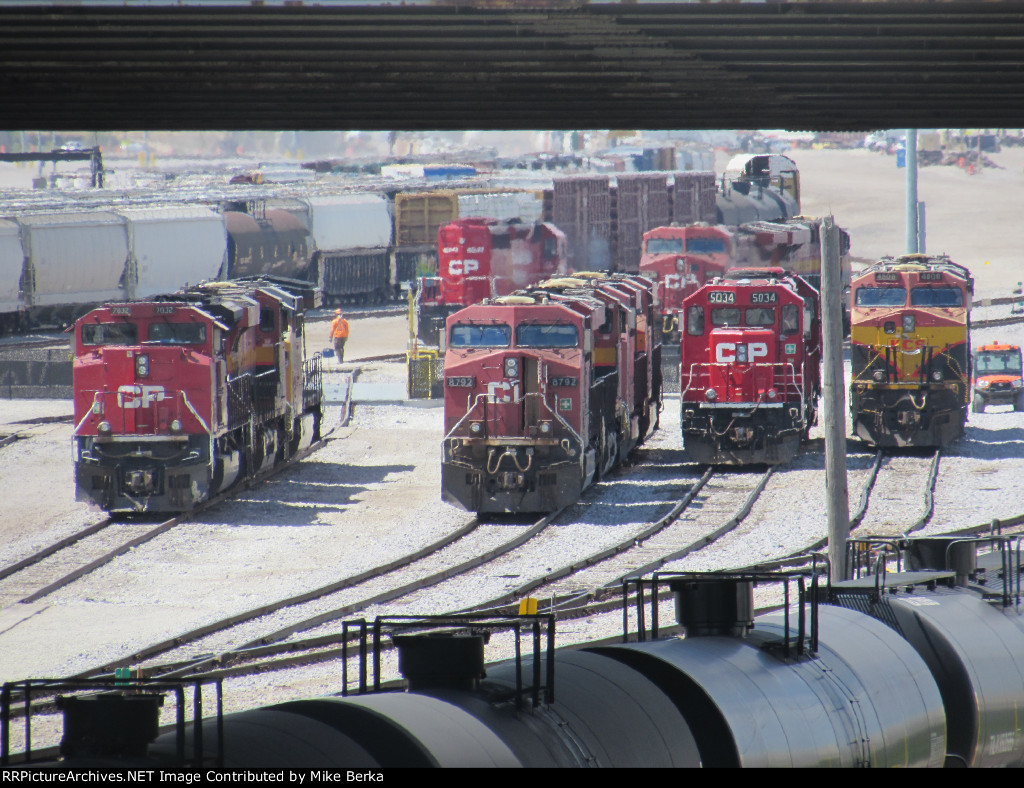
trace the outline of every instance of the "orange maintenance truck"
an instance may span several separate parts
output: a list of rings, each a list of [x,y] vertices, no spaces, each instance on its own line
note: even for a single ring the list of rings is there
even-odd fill
[[[1020,347],[1015,345],[993,343],[976,348],[973,359],[973,378],[974,394],[972,404],[972,412],[979,413],[984,412],[986,404],[1012,404],[1015,411],[1024,411],[1024,378],[1022,378],[1022,356]]]

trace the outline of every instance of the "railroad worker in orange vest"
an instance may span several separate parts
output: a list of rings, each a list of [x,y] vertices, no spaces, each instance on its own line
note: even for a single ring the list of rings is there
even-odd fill
[[[335,311],[335,317],[331,323],[330,334],[334,345],[336,357],[339,364],[343,362],[344,356],[344,349],[349,333],[349,325],[347,320],[343,317],[340,309]]]

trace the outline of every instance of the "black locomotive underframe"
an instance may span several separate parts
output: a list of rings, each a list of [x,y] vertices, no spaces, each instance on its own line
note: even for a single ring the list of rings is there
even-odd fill
[[[870,384],[855,384],[851,393],[851,411],[854,434],[873,445],[887,447],[940,446],[963,436],[967,410],[962,383],[902,387],[874,386]]]
[[[685,452],[690,460],[706,464],[775,464],[787,462],[798,452],[802,436],[807,426],[799,401],[775,408],[755,408],[739,406],[735,408],[701,408],[698,403],[683,403],[682,430]]]
[[[474,512],[551,512],[577,500],[583,489],[583,464],[578,443],[574,441],[553,439],[549,442],[537,441],[491,441],[466,438],[445,440],[442,468],[442,490],[444,499]]]

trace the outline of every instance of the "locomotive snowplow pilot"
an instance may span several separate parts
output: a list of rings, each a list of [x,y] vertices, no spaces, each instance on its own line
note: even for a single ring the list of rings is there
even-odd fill
[[[339,364],[343,363],[344,349],[349,333],[349,325],[347,320],[343,317],[340,309],[335,311],[335,317],[331,324],[330,331],[330,335],[334,345],[336,357]]]

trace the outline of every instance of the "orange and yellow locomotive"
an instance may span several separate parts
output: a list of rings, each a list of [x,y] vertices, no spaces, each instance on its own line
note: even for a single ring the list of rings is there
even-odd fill
[[[943,255],[910,254],[884,258],[860,272],[851,285],[851,381],[850,404],[854,435],[873,445],[883,447],[923,446],[936,448],[964,435],[970,382],[969,306],[974,283],[969,271]]]

